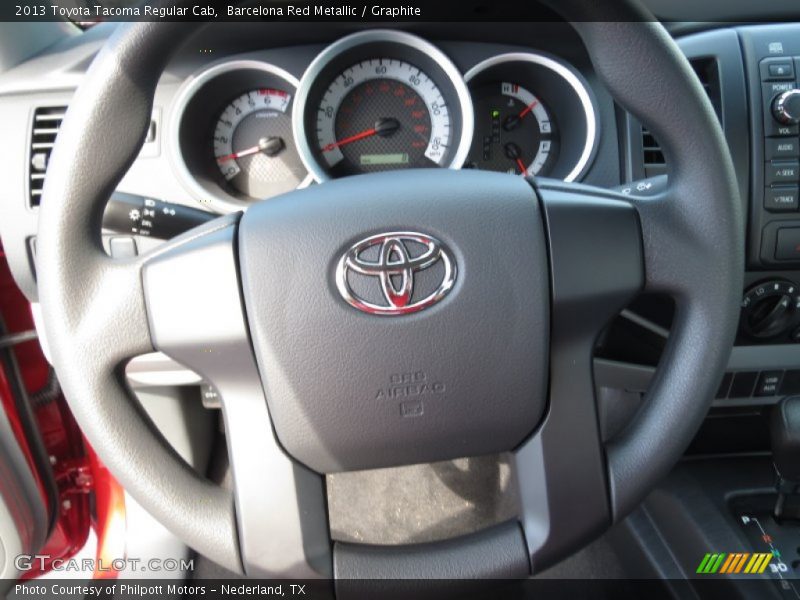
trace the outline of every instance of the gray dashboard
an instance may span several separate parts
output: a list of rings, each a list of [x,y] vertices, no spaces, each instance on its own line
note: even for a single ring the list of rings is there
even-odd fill
[[[175,100],[185,81],[214,65],[234,60],[251,60],[269,63],[300,79],[310,63],[328,43],[358,29],[340,25],[252,24],[228,23],[205,27],[174,59],[162,78],[155,95],[153,115],[153,135],[144,143],[141,153],[119,185],[119,191],[209,210],[178,175],[180,151],[170,133],[177,111]],[[31,241],[36,235],[37,208],[31,206],[28,178],[32,120],[37,109],[68,106],[72,94],[93,57],[113,29],[114,25],[99,25],[78,36],[71,35],[0,76],[0,118],[7,143],[0,148],[0,176],[5,183],[2,192],[0,230],[15,277],[26,295],[36,300],[35,277]],[[583,77],[595,103],[599,132],[593,157],[582,178],[585,182],[611,187],[621,182],[615,108],[609,96],[594,80],[588,58],[574,31],[568,25],[529,23],[507,27],[446,24],[412,27],[411,32],[427,40],[447,54],[462,74],[481,61],[503,53],[523,52],[552,57],[573,69]],[[154,242],[137,236],[136,242],[140,249],[151,247]]]
[[[342,23],[221,23],[203,28],[173,60],[159,83],[154,103],[152,131],[139,156],[121,182],[119,191],[207,210],[178,173],[179,149],[170,133],[177,115],[176,99],[188,79],[218,63],[236,59],[267,62],[301,80],[309,65],[329,43],[367,27]],[[80,34],[68,27],[40,23],[54,43],[46,49],[32,48],[32,55],[0,75],[0,127],[5,141],[0,147],[0,236],[15,278],[29,300],[36,302],[34,252],[38,210],[31,205],[30,174],[32,120],[39,108],[66,107],[91,60],[115,27],[105,23]],[[487,58],[506,53],[531,53],[552,58],[569,67],[586,83],[596,110],[598,133],[593,157],[581,178],[586,183],[608,187],[667,172],[667,166],[658,160],[657,142],[611,98],[593,74],[590,60],[575,31],[565,23],[438,23],[434,24],[404,24],[397,28],[424,38],[446,54],[462,75]],[[753,66],[743,54],[743,44],[751,55],[772,30],[783,36],[798,32],[790,26],[777,27],[693,26],[683,28],[694,32],[677,40],[709,92],[723,126],[739,176],[740,200],[751,215],[747,281],[750,286],[776,277],[789,281],[800,281],[800,273],[794,265],[770,266],[758,262],[757,241],[761,231],[752,228],[766,218],[754,201],[756,184],[752,177],[762,144],[750,128],[753,97]],[[777,369],[789,373],[799,346],[787,341],[742,339],[731,358],[731,372],[764,373]],[[647,383],[647,372],[621,361],[605,361],[598,371],[598,384],[638,391]],[[140,253],[159,244],[158,240],[134,236]],[[777,387],[771,395],[749,398],[755,404],[772,402],[779,396]],[[741,403],[743,399],[726,393],[717,404]]]

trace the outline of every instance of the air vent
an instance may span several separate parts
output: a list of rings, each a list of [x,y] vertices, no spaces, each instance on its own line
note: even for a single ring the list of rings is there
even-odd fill
[[[722,123],[721,105],[720,82],[717,60],[713,58],[691,59],[690,64],[698,77],[721,123]],[[655,138],[646,128],[642,126],[642,140],[643,162],[645,177],[650,177],[666,173],[665,159],[659,143]]]
[[[37,207],[40,203],[46,170],[54,143],[66,110],[64,106],[58,107],[38,107],[34,113],[30,144],[29,181],[29,202],[31,207]]]
[[[642,127],[642,140],[643,158],[645,177],[651,177],[666,173],[666,168],[665,159],[659,143],[651,133],[644,127]]]
[[[690,60],[691,65],[702,85],[721,123],[723,122],[721,111],[721,104],[720,81],[718,63],[716,59],[712,58],[704,58]]]

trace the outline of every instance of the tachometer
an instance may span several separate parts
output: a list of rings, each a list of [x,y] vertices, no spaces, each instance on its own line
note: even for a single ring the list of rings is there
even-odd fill
[[[301,156],[309,171],[318,181],[353,174],[407,168],[448,167],[457,168],[463,165],[471,141],[473,122],[471,100],[463,80],[453,64],[436,48],[415,36],[401,32],[372,30],[348,36],[326,49],[311,65],[302,79],[298,90],[293,124]]]
[[[178,177],[194,199],[215,212],[224,213],[245,209],[253,203],[309,184],[313,181],[300,158],[292,127],[292,118],[298,81],[292,74],[272,64],[254,60],[233,60],[208,67],[189,77],[176,95],[171,113],[170,155]]]
[[[213,134],[213,150],[216,163],[224,179],[235,189],[248,197],[263,198],[297,188],[307,174],[296,149],[292,135],[290,114],[287,112],[293,95],[282,89],[264,88],[249,91],[237,97],[227,105],[218,118]]]

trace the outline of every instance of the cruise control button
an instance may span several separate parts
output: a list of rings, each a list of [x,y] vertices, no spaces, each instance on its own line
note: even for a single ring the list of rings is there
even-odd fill
[[[800,181],[800,162],[795,161],[773,161],[766,164],[765,171],[765,184],[768,185],[783,183],[794,183]]]
[[[764,208],[771,212],[790,212],[798,210],[800,206],[800,191],[798,186],[782,186],[778,187],[766,188],[764,199]]]
[[[777,233],[777,241],[776,245],[775,258],[779,260],[789,260],[800,261],[800,227],[780,228]]]
[[[800,152],[798,138],[767,138],[765,141],[765,156],[766,160],[779,159],[788,159],[800,157]]]

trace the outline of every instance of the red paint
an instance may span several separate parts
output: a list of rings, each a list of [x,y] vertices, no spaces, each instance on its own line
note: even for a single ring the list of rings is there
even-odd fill
[[[54,559],[67,559],[73,556],[85,545],[92,523],[90,495],[94,491],[97,516],[95,524],[98,541],[98,556],[102,556],[105,564],[124,555],[124,519],[125,512],[123,490],[84,442],[82,434],[63,398],[59,397],[34,410],[34,416],[47,452],[51,458],[53,473],[58,486],[58,506],[47,506],[48,510],[58,512],[54,527],[43,548],[37,551],[51,557],[42,570],[36,569],[23,574],[22,579],[32,579],[48,571]],[[0,245],[0,312],[10,334],[30,330],[34,327],[29,304],[15,285]],[[24,385],[29,395],[38,392],[47,384],[49,367],[38,343],[31,341],[15,346],[13,351],[18,362]],[[6,413],[14,433],[37,481],[43,500],[47,503],[42,475],[36,469],[5,371],[0,365],[0,405]]]
[[[89,462],[93,476],[96,505],[96,518],[95,527],[98,539],[96,557],[99,563],[106,565],[112,564],[115,559],[126,557],[126,513],[124,491],[122,487],[111,474],[87,443]],[[95,570],[94,579],[112,579],[117,577],[118,572],[114,570],[101,571]]]
[[[92,479],[87,460],[82,435],[63,398],[59,396],[57,400],[39,408],[35,412],[37,422],[49,455],[55,458],[53,469],[58,487],[59,505],[55,508],[58,512],[56,524],[49,538],[40,553],[50,555],[50,560],[45,562],[42,572],[30,571],[24,574],[23,579],[35,578],[50,569],[52,561],[56,559],[67,559],[73,556],[85,545],[91,525],[90,500],[89,494],[92,490]]]

